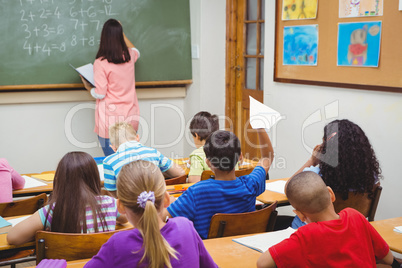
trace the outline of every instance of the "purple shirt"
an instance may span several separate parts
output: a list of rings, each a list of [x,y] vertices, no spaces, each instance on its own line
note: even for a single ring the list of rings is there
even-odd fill
[[[195,230],[191,221],[183,217],[176,217],[169,220],[164,227],[160,230],[162,235],[167,241],[177,252],[178,261],[174,258],[170,259],[172,267],[177,268],[181,267],[185,268],[189,267],[193,268],[202,267],[218,267],[214,262],[205,247],[201,239]],[[142,257],[144,252],[142,248],[143,243],[143,239],[137,228],[132,230],[121,231],[113,235],[102,247],[96,256],[95,256],[83,267],[94,267],[98,268],[103,267],[147,267],[147,263],[146,259],[141,265],[138,264]]]
[[[24,187],[25,183],[25,179],[19,174],[10,166],[6,159],[2,158],[0,158],[0,203],[12,202],[13,200],[12,191],[15,189],[21,189]]]

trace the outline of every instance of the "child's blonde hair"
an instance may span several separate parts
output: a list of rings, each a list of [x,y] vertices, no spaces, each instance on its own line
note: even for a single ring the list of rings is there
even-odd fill
[[[122,144],[128,141],[132,141],[136,139],[137,134],[132,125],[126,122],[119,122],[108,128],[109,129],[109,133],[110,143],[117,148]]]
[[[159,168],[150,162],[141,160],[138,160],[123,166],[118,176],[117,183],[117,196],[123,206],[127,208],[140,217],[139,221],[136,227],[140,232],[143,238],[143,242],[144,254],[140,262],[141,263],[146,259],[148,262],[148,267],[157,268],[166,266],[171,268],[170,257],[171,256],[177,259],[176,252],[168,243],[160,233],[158,218],[158,212],[161,208],[162,202],[165,196],[166,188],[164,178]],[[147,200],[144,208],[138,204],[138,198],[144,191],[148,193],[152,190],[155,198],[154,202]]]

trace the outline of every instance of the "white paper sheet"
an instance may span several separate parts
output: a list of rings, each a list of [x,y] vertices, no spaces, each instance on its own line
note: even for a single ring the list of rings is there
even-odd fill
[[[104,171],[103,164],[99,164],[97,165],[100,177],[100,180],[103,181],[104,181]]]
[[[92,63],[89,63],[87,64],[76,68],[70,64],[71,67],[73,68],[89,82],[93,86],[95,86],[94,76],[93,65]]]
[[[47,184],[43,182],[41,182],[31,177],[23,175],[22,177],[26,180],[25,181],[24,189],[29,188],[37,187],[42,186],[46,186]]]
[[[29,215],[27,216],[25,216],[9,220],[7,220],[8,222],[12,224],[13,227],[20,222],[28,218],[29,217],[31,216]]]
[[[266,190],[268,190],[280,193],[285,194],[285,189],[286,181],[284,181],[280,180],[280,181],[271,182],[267,182],[266,185]]]
[[[399,0],[399,10],[402,11],[402,0]]]
[[[272,246],[290,237],[290,235],[294,233],[296,230],[290,227],[288,228],[283,230],[272,232],[265,233],[241,238],[233,239],[233,241],[243,245],[261,252],[265,252],[266,251]]]
[[[269,129],[274,125],[280,120],[281,120],[281,116],[280,113],[265,105],[250,96],[250,124],[253,129],[263,128],[268,129]]]

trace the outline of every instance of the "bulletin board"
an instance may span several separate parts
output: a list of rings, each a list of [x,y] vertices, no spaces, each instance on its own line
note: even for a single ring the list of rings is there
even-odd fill
[[[373,16],[354,18],[339,18],[339,0],[319,0],[318,3],[317,19],[291,20],[282,21],[282,10],[283,0],[276,0],[275,61],[274,81],[278,82],[340,87],[382,91],[398,92],[402,92],[402,11],[398,10],[398,0],[385,0],[383,7],[384,11],[382,16]],[[337,66],[338,23],[355,22],[364,22],[367,21],[382,21],[382,26],[381,41],[379,62],[378,67],[369,67]],[[314,25],[318,23],[318,53],[316,66],[283,65],[284,27],[288,26],[309,25]]]

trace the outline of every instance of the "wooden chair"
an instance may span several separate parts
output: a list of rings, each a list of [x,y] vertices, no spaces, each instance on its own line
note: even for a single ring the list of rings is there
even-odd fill
[[[0,203],[0,216],[5,217],[10,217],[22,215],[32,214],[34,213],[46,203],[48,199],[46,194],[44,193],[43,193],[33,197],[15,201],[6,203]]]
[[[178,177],[165,180],[166,185],[170,185],[181,184],[186,183],[187,177],[187,175],[183,175]]]
[[[254,167],[250,167],[250,168],[236,170],[235,173],[236,177],[238,177],[250,174],[253,171]],[[210,170],[204,170],[202,174],[201,175],[201,180],[206,180],[210,178],[215,176],[215,174]]]
[[[340,195],[336,194],[336,200],[334,203],[334,208],[337,213],[346,207],[350,207],[355,209],[362,213],[370,221],[374,221],[374,219],[376,212],[381,193],[382,187],[378,185],[374,187],[373,194],[373,198],[369,198],[368,193],[363,193],[365,194],[359,193],[349,192],[347,200],[343,200]]]
[[[37,264],[43,259],[64,259],[68,261],[91,258],[98,252],[103,244],[115,233],[121,231],[130,230],[128,229],[124,229],[107,232],[84,234],[60,233],[42,231],[36,232],[36,260]]]
[[[267,207],[263,208],[263,209],[251,212],[227,214],[223,213],[217,213],[212,217],[208,235],[208,238],[213,238],[249,234],[258,233],[272,231],[274,227],[276,219],[277,213],[276,209],[277,205],[277,200],[276,202]]]

